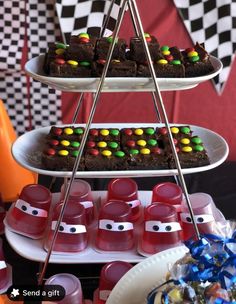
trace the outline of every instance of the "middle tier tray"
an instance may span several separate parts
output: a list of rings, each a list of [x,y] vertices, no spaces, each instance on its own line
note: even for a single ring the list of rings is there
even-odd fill
[[[51,127],[47,127],[39,128],[26,133],[18,138],[14,143],[12,147],[12,154],[15,160],[23,167],[39,174],[60,177],[70,177],[73,173],[70,171],[53,171],[44,169],[41,161],[42,149],[46,135],[47,135]],[[190,125],[194,135],[198,135],[203,141],[210,160],[210,164],[205,166],[182,169],[183,174],[195,173],[210,170],[222,164],[227,158],[229,150],[227,143],[220,135],[208,129],[198,126]],[[85,178],[102,178],[125,177],[140,177],[163,176],[171,176],[179,174],[177,169],[163,169],[161,170],[137,170],[115,171],[77,171],[76,177]],[[119,128],[117,129],[126,128],[155,127],[161,127],[165,124],[147,124],[143,123],[129,124],[120,124],[114,123],[112,124],[92,124],[90,128]],[[180,124],[173,124],[174,126],[178,126]],[[86,125],[79,124],[79,126],[84,126]]]

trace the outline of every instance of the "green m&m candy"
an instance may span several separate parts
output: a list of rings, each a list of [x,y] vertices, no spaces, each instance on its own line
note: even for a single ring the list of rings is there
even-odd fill
[[[193,148],[194,151],[200,152],[204,150],[203,146],[201,145],[195,145]]]
[[[201,138],[197,137],[193,137],[191,140],[191,142],[198,145],[202,143],[202,142]]]
[[[114,154],[115,156],[121,158],[125,156],[125,153],[122,151],[116,151]]]

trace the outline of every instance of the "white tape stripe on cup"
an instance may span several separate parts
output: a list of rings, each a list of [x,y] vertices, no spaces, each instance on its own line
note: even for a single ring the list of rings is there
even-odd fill
[[[110,290],[100,290],[99,293],[99,299],[105,301],[107,300],[111,292]]]
[[[23,212],[36,217],[46,217],[48,216],[48,212],[46,210],[34,207],[33,207],[27,202],[21,199],[18,199],[15,204],[16,205],[14,206]]]
[[[2,260],[0,262],[0,269],[4,269],[7,268],[6,262]]]
[[[197,214],[199,215],[194,215],[195,222],[198,224],[201,224],[210,222],[214,221],[214,218],[212,214]],[[191,224],[192,223],[190,214],[188,213],[182,213],[180,214],[181,220],[182,222]]]
[[[81,233],[85,233],[86,231],[86,226],[84,225],[76,225],[66,224],[65,222],[61,222],[60,225],[59,232],[62,233],[77,234]],[[51,228],[52,230],[56,230],[55,229],[57,222],[58,221],[52,221]]]
[[[131,208],[133,208],[141,205],[141,204],[140,200],[133,200],[131,201],[126,201],[127,204],[131,206]]]
[[[103,219],[101,220],[99,220],[99,229],[101,229],[111,231],[116,231],[121,232],[131,230],[133,229],[133,224],[130,222],[114,222],[113,220]]]
[[[80,204],[84,206],[85,209],[93,207],[93,202],[91,201],[86,201],[82,202],[79,202]]]
[[[158,233],[169,233],[182,230],[181,229],[181,227],[179,223],[177,222],[170,222],[166,223],[159,221],[146,221],[145,224],[145,231],[153,232]]]

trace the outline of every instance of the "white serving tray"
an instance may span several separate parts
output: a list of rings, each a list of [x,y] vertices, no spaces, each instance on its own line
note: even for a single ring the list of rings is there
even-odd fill
[[[170,266],[174,264],[177,260],[183,257],[188,251],[187,247],[183,246],[180,247],[172,248],[156,254],[148,258],[136,265],[127,272],[118,282],[111,292],[106,303],[107,304],[147,304],[147,297],[148,293],[156,287],[165,282],[166,280],[165,278]]]
[[[78,264],[91,263],[105,263],[110,262],[116,260],[123,260],[132,263],[138,263],[146,258],[140,255],[139,255],[135,249],[128,251],[114,253],[112,252],[104,252],[102,253],[95,250],[92,245],[90,246],[82,252],[78,253],[68,254],[52,254],[50,258],[50,263],[72,264],[80,263]],[[44,262],[46,257],[46,252],[43,248],[43,239],[38,240],[34,240],[11,231],[5,226],[5,234],[8,241],[12,248],[21,256],[27,259],[40,262]],[[151,199],[152,191],[139,191],[138,194],[143,206],[147,205],[151,203]],[[106,197],[107,191],[93,191],[93,196],[95,201],[100,200],[104,200]],[[53,204],[59,201],[59,193],[55,193],[57,194],[53,194]]]
[[[44,140],[50,129],[50,126],[47,127],[39,128],[26,133],[18,138],[13,144],[12,149],[12,154],[15,160],[22,166],[29,170],[40,174],[58,177],[70,177],[73,173],[70,171],[52,171],[43,169],[41,162],[42,147]],[[210,164],[206,166],[182,169],[183,174],[196,173],[212,169],[224,162],[228,155],[229,150],[226,142],[223,137],[212,131],[201,127],[190,125],[194,135],[197,135],[202,138],[206,150],[210,160]],[[140,177],[163,176],[170,176],[177,175],[178,173],[177,169],[165,169],[163,170],[144,170],[110,171],[79,171],[76,173],[76,177],[85,178],[102,178],[125,177]],[[128,128],[135,127],[133,128],[148,127],[160,127],[164,124],[147,124],[143,123],[129,124],[119,124],[113,123],[111,124],[92,124],[90,128]],[[173,125],[178,126],[178,124],[174,124]]]
[[[76,92],[96,92],[100,78],[70,78],[48,77],[43,71],[43,64],[45,55],[42,54],[30,60],[25,65],[25,72],[34,79],[48,85],[53,88],[61,91]],[[127,77],[107,77],[104,82],[104,85],[102,89],[103,92],[118,92],[137,91],[141,92],[155,91],[153,80],[151,78]],[[195,87],[199,84],[212,78],[219,74],[223,66],[221,61],[215,57],[211,56],[210,59],[214,68],[213,72],[204,76],[187,78],[157,78],[160,91],[168,91],[189,89]]]

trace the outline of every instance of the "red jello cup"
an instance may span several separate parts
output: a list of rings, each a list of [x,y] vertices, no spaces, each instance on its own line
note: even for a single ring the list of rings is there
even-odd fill
[[[208,234],[208,233],[212,234],[214,229],[215,221],[213,213],[213,206],[214,204],[212,198],[209,194],[205,193],[199,193],[190,194],[189,197],[193,212],[195,221],[197,225],[200,234]],[[196,238],[194,227],[191,219],[189,209],[186,203],[185,198],[182,205],[181,221],[182,223],[184,241],[192,237]]]
[[[132,219],[131,207],[127,204],[123,202],[119,201],[110,201],[101,207],[99,214],[99,220],[97,233],[96,238],[96,247],[102,250],[107,251],[119,251],[128,250],[134,247],[134,238],[133,225],[131,221]]]
[[[48,217],[51,201],[51,194],[49,190],[42,185],[34,184],[26,185],[22,190],[18,200],[15,203],[13,208],[7,217],[7,224],[19,233],[29,236],[36,237],[40,235],[44,232],[47,225]]]
[[[0,290],[4,288],[8,283],[9,280],[8,267],[5,261],[4,253],[3,252],[2,239],[0,239]]]
[[[69,195],[69,200],[72,200],[83,205],[85,209],[86,213],[86,218],[88,226],[90,224],[91,224],[94,219],[94,209],[93,198],[91,188],[89,183],[83,180],[79,179],[75,179],[72,184],[71,187]],[[61,188],[61,199],[64,199],[65,193],[65,185],[63,184]]]
[[[109,263],[108,263],[103,266],[101,270],[98,289],[96,291],[96,296],[94,300],[94,304],[105,304],[112,290],[119,280],[133,267],[130,263],[122,261],[113,261]]]
[[[141,242],[141,250],[149,254],[153,254],[172,247],[179,245],[181,241],[181,227],[178,221],[178,216],[175,208],[169,204],[161,203],[154,203],[145,208],[144,215],[144,221],[143,232]]]
[[[154,186],[152,193],[152,202],[162,203],[166,203],[171,205],[176,208],[177,212],[181,212],[181,204],[183,196],[183,195],[181,187],[174,183],[170,182],[164,182],[158,184]]]
[[[60,273],[54,275],[45,281],[45,286],[53,285],[54,286],[61,286],[63,287],[65,291],[65,295],[63,299],[58,301],[56,303],[65,304],[82,304],[84,303],[83,298],[83,294],[80,280],[75,276],[71,274],[67,273]],[[47,302],[47,303],[51,303],[51,302]],[[54,303],[56,302],[52,302],[53,303]]]
[[[53,251],[62,252],[79,252],[83,250],[87,247],[88,239],[88,235],[86,225],[86,221],[85,208],[80,204],[76,203],[72,201],[68,201],[64,213],[53,248]],[[52,239],[62,206],[63,202],[61,202],[54,207],[53,214],[49,234],[46,241],[45,248],[47,251],[49,247],[50,249]]]
[[[138,188],[137,184],[133,179],[129,178],[116,178],[118,179],[113,179],[109,182],[108,187],[107,197],[107,201],[112,200],[124,201],[125,202],[131,206],[132,216],[132,221],[136,221],[140,216],[140,206],[141,204],[139,199],[138,198]]]

